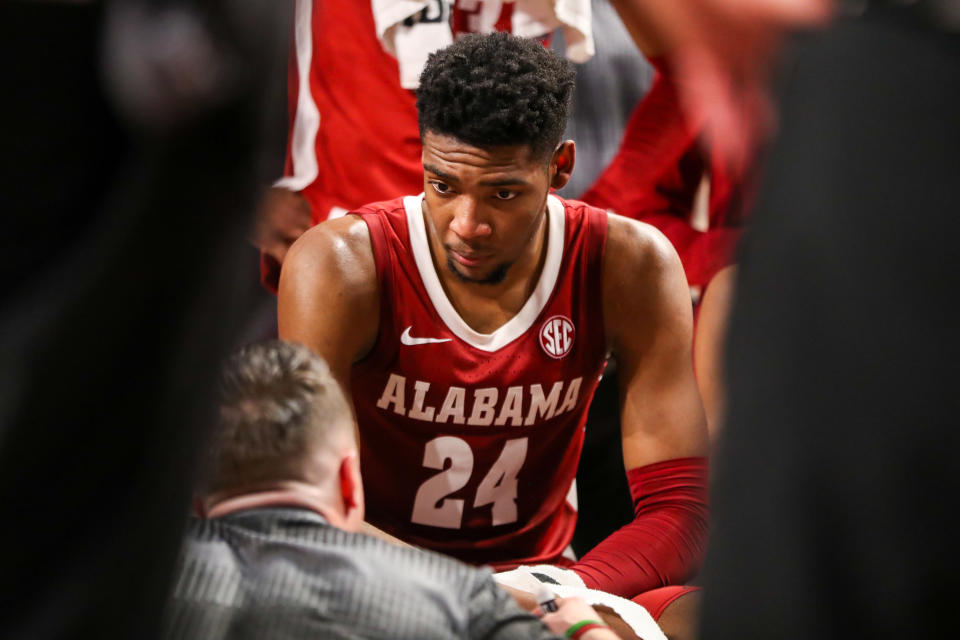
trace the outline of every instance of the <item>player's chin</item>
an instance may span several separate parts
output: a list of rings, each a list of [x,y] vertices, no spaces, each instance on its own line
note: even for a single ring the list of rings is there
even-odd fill
[[[448,260],[448,268],[454,275],[463,280],[474,282],[482,281],[486,276],[487,269],[474,266],[463,265],[452,258]]]
[[[449,257],[447,267],[452,273],[452,274],[462,281],[474,284],[497,284],[503,281],[508,265],[495,265],[491,266],[487,264],[474,266],[470,266],[462,264]]]

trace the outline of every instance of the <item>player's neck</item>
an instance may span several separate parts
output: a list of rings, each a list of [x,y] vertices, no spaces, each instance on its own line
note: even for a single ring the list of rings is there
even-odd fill
[[[431,250],[434,266],[447,296],[463,320],[476,331],[489,334],[504,324],[520,311],[534,290],[543,270],[549,238],[546,212],[544,212],[527,248],[509,268],[502,282],[491,284],[464,281],[451,272],[449,266],[439,261],[438,256],[442,255],[442,249],[437,238],[430,237]]]

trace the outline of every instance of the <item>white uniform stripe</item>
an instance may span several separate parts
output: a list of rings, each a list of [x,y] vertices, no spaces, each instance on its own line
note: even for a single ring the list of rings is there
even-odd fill
[[[298,73],[298,96],[290,146],[292,174],[277,181],[275,185],[299,192],[317,179],[318,167],[315,151],[316,138],[320,123],[320,115],[311,91],[310,76],[312,57],[312,0],[297,0],[295,10],[295,28],[294,32]]]
[[[424,194],[404,197],[411,248],[418,270],[429,297],[436,311],[451,332],[466,343],[482,351],[495,352],[522,336],[531,328],[548,301],[558,280],[564,251],[565,217],[564,205],[552,194],[547,197],[547,212],[548,228],[546,258],[538,283],[520,311],[506,323],[492,333],[484,334],[475,331],[464,321],[448,298],[434,267],[421,205]]]

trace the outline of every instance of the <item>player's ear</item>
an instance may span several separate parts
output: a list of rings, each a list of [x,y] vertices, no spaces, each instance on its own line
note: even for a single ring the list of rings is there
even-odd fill
[[[556,189],[560,189],[567,184],[571,176],[575,162],[575,143],[571,140],[565,140],[559,144],[553,153],[550,163],[549,170],[551,178],[550,187]]]

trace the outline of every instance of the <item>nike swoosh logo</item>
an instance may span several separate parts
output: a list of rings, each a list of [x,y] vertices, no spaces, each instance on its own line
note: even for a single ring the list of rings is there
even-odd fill
[[[448,342],[453,339],[424,338],[412,337],[409,335],[413,325],[407,327],[400,337],[401,344],[409,346],[427,344]]]

